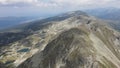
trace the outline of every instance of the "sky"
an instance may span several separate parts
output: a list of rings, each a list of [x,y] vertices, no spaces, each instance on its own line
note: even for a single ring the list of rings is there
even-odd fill
[[[111,8],[109,7],[119,8],[120,0],[0,0],[0,17],[15,16],[46,16],[54,14],[58,14],[59,13],[69,11],[82,10],[87,9],[102,8]]]

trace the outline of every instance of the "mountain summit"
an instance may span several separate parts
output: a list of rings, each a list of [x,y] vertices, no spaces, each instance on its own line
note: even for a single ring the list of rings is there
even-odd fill
[[[83,15],[84,16],[88,16],[88,14],[79,10],[75,11],[73,11],[65,13],[58,15],[59,16],[63,17],[68,16],[66,17],[78,16]]]
[[[120,51],[119,53],[120,47],[119,49],[120,43],[120,37],[119,32],[118,32],[111,28],[101,23],[105,23],[103,21],[99,20],[87,15],[81,15],[77,10],[77,14],[76,12],[67,13],[69,17],[69,13],[71,17],[67,19],[57,22],[59,23],[53,24],[54,29],[61,29],[57,31],[63,30],[60,33],[56,34],[54,38],[50,41],[48,43],[42,51],[39,51],[34,55],[30,58],[28,59],[20,65],[19,64],[18,68],[119,68],[120,66]],[[56,28],[54,28],[58,26],[60,27]]]
[[[56,16],[40,20],[27,24],[24,26],[17,28],[17,29],[21,30],[17,32],[21,32],[30,34],[16,41],[12,41],[11,43],[6,45],[6,47],[3,47],[3,51],[1,52],[2,56],[1,60],[2,60],[3,64],[4,62],[7,66],[11,66],[11,64],[17,68],[119,68],[120,66],[120,33],[110,27],[106,24],[105,23],[104,25],[105,21],[100,20],[92,16],[90,16],[83,12],[79,11],[73,11],[75,12],[70,12],[66,13]]]

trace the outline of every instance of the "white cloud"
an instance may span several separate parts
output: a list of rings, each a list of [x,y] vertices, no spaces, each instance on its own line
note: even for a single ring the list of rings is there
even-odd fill
[[[7,6],[11,5],[16,6],[23,3],[24,4],[29,4],[29,6],[34,6],[35,8],[35,6],[43,8],[48,7],[49,8],[54,7],[58,8],[59,7],[63,8],[67,7],[68,8],[73,8],[86,7],[86,8],[89,7],[87,8],[91,7],[89,8],[102,7],[118,7],[119,3],[120,5],[120,0],[0,0],[0,4],[5,5],[3,6],[9,5]]]
[[[8,4],[21,3],[31,3],[37,1],[35,0],[0,0],[0,3],[3,4]]]
[[[115,6],[113,7],[118,7],[119,3],[120,5],[120,0],[51,0],[56,3],[60,6],[61,6],[65,7],[63,6],[72,7],[72,6],[75,7],[110,7]]]

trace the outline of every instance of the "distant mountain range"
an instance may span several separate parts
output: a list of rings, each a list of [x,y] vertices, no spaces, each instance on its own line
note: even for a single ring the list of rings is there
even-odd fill
[[[112,26],[114,26],[112,27],[120,31],[120,8],[96,8],[98,9],[94,9],[86,10],[86,12],[90,15],[92,15],[98,18],[108,21],[108,23]]]
[[[3,29],[12,27],[26,22],[31,21],[35,19],[38,19],[40,17],[14,17],[10,16],[12,17],[0,17],[0,29]]]
[[[118,8],[99,8],[95,9],[83,10],[86,12],[90,15],[92,15],[105,20],[110,20],[110,23],[112,20],[115,24],[112,25],[116,26],[116,24],[119,25],[118,22],[119,24],[120,18],[120,14],[119,16],[120,12],[119,13],[120,9]],[[0,17],[0,30],[3,29],[9,28],[20,24],[23,23],[36,19],[37,19],[41,18],[37,16],[38,17],[33,16],[35,17],[28,17],[30,16],[26,17],[14,17],[10,16],[12,17]],[[51,16],[53,16],[52,14]]]
[[[91,15],[93,15],[99,18],[107,20],[120,21],[120,8],[99,8],[95,9],[92,9],[86,10],[87,13]]]

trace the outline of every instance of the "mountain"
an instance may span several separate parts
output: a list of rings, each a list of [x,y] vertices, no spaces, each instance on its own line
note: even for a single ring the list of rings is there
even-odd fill
[[[96,9],[86,10],[86,12],[99,18],[107,20],[120,21],[120,14],[119,16],[120,12],[119,13],[120,9],[120,8],[98,8]]]
[[[111,28],[104,24],[104,21],[98,19],[87,15],[81,14],[80,15],[76,13],[72,13],[72,17],[66,19],[58,22],[53,26],[55,30],[57,29],[56,26],[60,26],[59,27],[57,31],[63,30],[61,32],[55,35],[53,39],[49,41],[47,45],[41,51],[41,49],[34,55],[18,66],[17,68],[119,68],[120,66],[120,51],[119,53],[120,47],[119,49],[120,43],[120,33]],[[63,25],[58,25],[61,24]],[[52,31],[54,30],[49,30]],[[63,28],[64,26],[64,30]],[[70,14],[71,16],[71,13]],[[61,28],[63,29],[60,29]]]
[[[33,21],[32,22],[23,24],[17,27],[14,27],[1,32],[0,35],[0,44],[0,62],[6,66],[8,67],[23,68],[82,68],[119,68],[120,66],[120,51],[119,53],[120,47],[120,33],[114,29],[110,27],[109,26],[109,25],[105,23],[107,22],[89,15],[81,11],[75,11],[66,13],[44,19]],[[1,39],[1,38],[5,38],[3,39]]]
[[[0,30],[12,27],[20,24],[25,23],[30,20],[31,21],[37,18],[40,18],[38,17],[18,17],[11,16],[7,17],[0,17]]]
[[[28,23],[22,24],[19,26],[7,29],[8,30],[2,30],[0,34],[0,62],[1,62],[8,66],[13,66],[13,65],[17,66],[37,52],[39,49],[40,47],[41,51],[51,39],[52,40],[53,37],[59,33],[67,29],[69,29],[75,25],[72,25],[68,23],[69,20],[74,21],[74,19],[73,17],[76,16],[80,15],[80,18],[83,18],[89,16],[86,13],[78,11],[74,11],[76,12],[73,12],[61,14],[57,16],[51,17],[44,19],[33,21]],[[87,20],[85,21],[85,19],[82,19],[81,22],[83,21],[83,22],[87,22]],[[66,22],[67,23],[62,23],[62,22]],[[69,18],[73,18],[73,19],[69,19]],[[77,23],[76,19],[75,20]]]
[[[120,9],[120,8],[98,8],[96,9],[84,10],[85,11],[89,14],[97,17],[104,20],[108,21],[109,24],[114,28],[120,31],[120,26],[119,28],[120,24],[120,11],[119,13]]]
[[[73,28],[69,30],[62,33],[56,38],[49,43],[42,52],[39,52],[32,57],[30,58],[17,68],[61,68],[59,67],[66,68],[99,68],[119,68],[120,66],[120,60],[119,62],[120,54],[116,52],[118,51],[114,51],[115,48],[116,50],[116,46],[112,45],[113,43],[114,45],[113,41],[111,44],[110,41],[108,41],[110,38],[108,35],[106,38],[100,36],[103,36],[98,33],[98,35],[96,35],[97,33],[97,31],[92,30],[93,32],[92,34],[90,30],[90,34],[89,35],[89,30],[84,31],[86,30],[79,28]],[[84,27],[83,24],[82,26]]]

